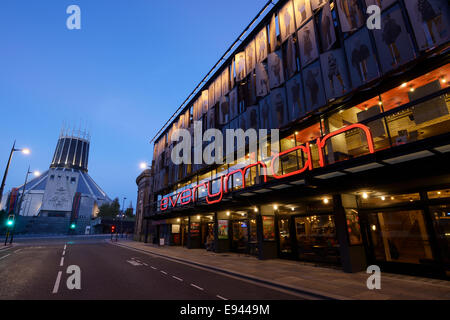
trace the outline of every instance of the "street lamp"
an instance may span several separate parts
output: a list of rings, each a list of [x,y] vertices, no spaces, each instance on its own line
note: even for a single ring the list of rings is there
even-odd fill
[[[15,216],[21,215],[20,214],[22,207],[23,200],[25,195],[27,183],[28,181],[28,176],[33,173],[35,177],[39,177],[40,176],[40,172],[38,171],[33,171],[35,172],[30,171],[30,166],[29,166],[27,171],[25,181],[23,187],[22,193],[20,197],[19,203],[17,209],[18,207],[18,211],[17,213],[15,212],[13,213],[14,219],[15,221]],[[13,228],[11,233],[10,244],[12,244],[14,235],[15,228],[15,224],[10,227],[14,227]],[[9,235],[9,231],[6,236],[5,243],[6,245]]]
[[[139,164],[141,170],[145,170],[149,167],[147,163],[143,162],[141,162],[140,165]]]
[[[11,162],[12,158],[14,152],[21,152],[26,155],[28,155],[31,153],[30,149],[27,148],[19,149],[15,147],[16,143],[16,141],[14,141],[13,146],[12,146],[8,162],[5,170],[0,188],[0,203],[1,205],[4,189],[6,180]]]

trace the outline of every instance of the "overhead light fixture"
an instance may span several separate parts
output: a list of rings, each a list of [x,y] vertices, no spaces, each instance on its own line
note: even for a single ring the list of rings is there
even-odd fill
[[[291,211],[295,211],[295,208],[293,207],[292,206]]]
[[[324,204],[328,204],[329,203],[329,199],[328,198],[324,198],[323,200]]]
[[[381,199],[383,201],[387,200],[386,199],[385,196],[382,196]]]
[[[402,84],[401,87],[404,88],[408,85],[407,84],[406,82]]]
[[[225,214],[228,216],[230,216],[230,212],[229,211]]]
[[[368,199],[369,196],[368,195],[365,191],[362,196],[364,199]]]
[[[376,225],[372,225],[372,227],[371,227],[373,231],[376,231],[377,229]]]
[[[274,210],[278,210],[278,205],[275,205],[273,206]]]
[[[258,208],[256,206],[254,209],[254,212],[258,212]]]

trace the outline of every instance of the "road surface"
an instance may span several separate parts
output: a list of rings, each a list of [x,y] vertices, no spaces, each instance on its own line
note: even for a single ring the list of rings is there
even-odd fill
[[[227,275],[125,248],[114,245],[104,238],[81,237],[79,238],[44,239],[20,239],[14,247],[6,249],[0,247],[0,299],[43,299],[48,300],[79,299],[174,300],[283,300],[304,299],[305,297],[297,294]]]

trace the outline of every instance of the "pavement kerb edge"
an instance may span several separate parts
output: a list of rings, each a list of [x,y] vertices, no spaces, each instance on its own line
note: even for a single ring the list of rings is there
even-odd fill
[[[253,276],[224,269],[203,264],[189,260],[174,257],[151,251],[138,248],[121,243],[113,243],[106,241],[111,244],[124,247],[143,252],[185,263],[198,266],[204,268],[238,277],[257,282],[276,287],[289,291],[293,291],[297,293],[311,296],[317,299],[326,300],[348,300],[351,298],[342,296],[336,295],[310,290],[304,290],[284,284],[277,282],[271,281]]]

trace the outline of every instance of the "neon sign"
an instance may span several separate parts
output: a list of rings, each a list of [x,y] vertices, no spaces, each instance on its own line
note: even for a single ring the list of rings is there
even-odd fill
[[[221,202],[224,195],[230,192],[229,187],[229,179],[237,174],[241,174],[242,178],[242,189],[246,189],[245,180],[245,176],[248,170],[255,167],[262,169],[264,182],[267,183],[268,171],[267,165],[260,160],[241,169],[238,169],[229,173],[225,176],[220,177],[220,190],[216,193],[211,193],[211,181],[204,182],[175,195],[163,198],[160,203],[160,210],[165,211],[172,207],[181,206],[185,206],[198,200],[196,195],[199,188],[205,188],[207,191],[206,201],[209,205]],[[272,176],[278,180],[302,174],[307,171],[313,171],[313,166],[311,152],[311,143],[306,143],[305,145],[297,146],[281,153],[277,153],[272,157],[270,165]],[[316,144],[318,148],[319,158],[319,163],[320,167],[325,167],[325,158],[324,154],[326,144],[331,138],[355,129],[360,129],[364,134],[366,138],[370,154],[375,153],[373,138],[370,128],[362,124],[354,124],[338,130],[316,140]],[[289,173],[280,175],[276,173],[275,165],[280,157],[300,150],[306,157],[302,168],[296,171]]]

